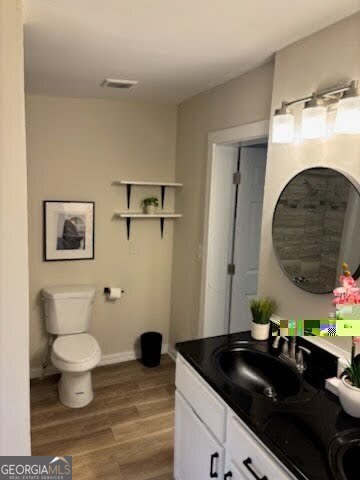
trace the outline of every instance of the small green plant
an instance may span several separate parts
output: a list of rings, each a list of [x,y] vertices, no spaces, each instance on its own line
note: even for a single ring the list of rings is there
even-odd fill
[[[269,297],[264,297],[257,299],[252,299],[250,302],[250,308],[252,315],[254,323],[259,324],[269,324],[271,315],[277,310],[277,303],[273,298]]]
[[[360,389],[360,354],[356,355],[356,344],[360,342],[360,337],[352,336],[352,340],[351,361],[349,367],[346,368],[341,376],[347,376],[350,383],[353,386]]]
[[[349,367],[344,372],[347,376],[351,385],[355,387],[360,389],[360,362],[358,361],[353,361]]]
[[[147,197],[149,198],[145,198],[142,203],[144,207],[151,205],[158,207],[159,203],[159,201],[157,197]]]

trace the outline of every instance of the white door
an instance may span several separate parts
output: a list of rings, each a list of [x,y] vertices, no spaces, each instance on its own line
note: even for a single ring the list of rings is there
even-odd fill
[[[175,407],[175,461],[174,470],[175,480],[208,480],[212,478],[223,479],[224,451],[224,447],[217,441],[213,435],[205,425],[197,416],[191,407],[178,391],[176,392]]]
[[[234,246],[234,259],[235,271],[232,282],[230,324],[230,333],[250,330],[251,316],[249,305],[249,300],[257,295],[260,238],[266,163],[267,148],[262,146],[255,147],[241,147],[240,164],[241,181],[238,190],[235,225]]]
[[[225,470],[224,480],[249,480],[249,477],[245,476],[239,469],[236,464],[232,461],[228,461]]]
[[[229,146],[215,145],[213,153],[213,162],[211,176],[211,196],[209,206],[208,250],[206,256],[206,276],[203,337],[214,336],[228,333],[230,288],[231,280],[228,274],[227,267],[232,257],[232,243],[235,197],[235,187],[233,183],[233,175],[237,168],[238,148]]]

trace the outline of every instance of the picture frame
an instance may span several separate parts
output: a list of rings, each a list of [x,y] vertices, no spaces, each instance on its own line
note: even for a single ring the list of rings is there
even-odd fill
[[[91,260],[95,258],[95,202],[91,201],[70,201],[44,200],[43,205],[43,251],[44,261],[62,261],[85,260]]]

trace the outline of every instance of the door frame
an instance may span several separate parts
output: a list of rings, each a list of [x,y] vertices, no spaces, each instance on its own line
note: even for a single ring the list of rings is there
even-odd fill
[[[213,190],[213,186],[212,175],[214,163],[216,159],[214,153],[216,145],[228,145],[260,139],[269,136],[269,126],[270,122],[267,120],[260,121],[221,130],[209,132],[208,137],[208,147],[206,173],[205,205],[203,234],[202,253],[202,264],[199,319],[199,325],[198,334],[200,338],[204,336],[205,327],[206,325],[205,320],[209,310],[209,293],[207,288],[209,276],[209,267],[211,260],[209,253],[209,244],[210,230],[216,226],[210,223],[210,207]]]

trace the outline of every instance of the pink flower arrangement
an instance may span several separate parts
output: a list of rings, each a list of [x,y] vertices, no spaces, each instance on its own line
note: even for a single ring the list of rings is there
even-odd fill
[[[360,304],[360,289],[357,285],[357,283],[351,275],[351,273],[348,269],[348,265],[344,262],[342,265],[343,272],[339,278],[340,284],[341,286],[333,290],[335,298],[333,301],[334,304],[349,304],[353,305],[356,304]]]

